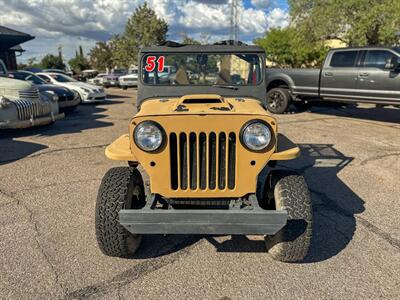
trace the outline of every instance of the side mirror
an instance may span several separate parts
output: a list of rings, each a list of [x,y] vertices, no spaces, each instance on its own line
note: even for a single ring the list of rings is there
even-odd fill
[[[385,66],[385,69],[389,70],[394,71],[399,69],[399,60],[397,56],[393,56],[390,60],[389,59]]]

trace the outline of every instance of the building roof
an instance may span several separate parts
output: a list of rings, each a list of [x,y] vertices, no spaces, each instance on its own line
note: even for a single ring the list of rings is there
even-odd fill
[[[35,38],[35,37],[25,33],[18,31],[12,29],[4,26],[0,26],[0,48],[4,50],[9,49],[22,43],[26,42]]]

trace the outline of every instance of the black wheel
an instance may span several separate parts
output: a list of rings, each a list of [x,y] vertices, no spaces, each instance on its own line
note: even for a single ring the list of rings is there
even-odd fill
[[[266,236],[265,241],[268,252],[274,259],[285,262],[295,262],[302,261],[306,256],[310,248],[312,233],[312,210],[310,194],[306,183],[303,176],[286,172],[280,171],[273,174],[272,182],[275,182],[273,192],[276,209],[287,209],[288,216],[287,225],[276,234],[272,236]]]
[[[291,102],[291,96],[288,90],[289,89],[281,88],[274,88],[267,92],[267,109],[271,112],[275,114],[281,114],[285,112],[288,108]]]
[[[143,207],[145,203],[145,197],[143,181],[140,172],[136,169],[129,167],[117,167],[109,170],[105,175],[102,180],[97,197],[95,221],[96,233],[98,244],[102,252],[106,255],[115,257],[128,258],[132,257],[140,245],[141,240],[141,236],[132,234],[120,225],[118,213],[122,209],[139,209]]]
[[[123,90],[127,90],[129,88],[127,86],[123,86],[122,88]]]

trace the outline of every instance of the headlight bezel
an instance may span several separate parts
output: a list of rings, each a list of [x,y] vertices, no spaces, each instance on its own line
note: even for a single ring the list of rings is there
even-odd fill
[[[83,92],[88,95],[92,93],[93,91],[85,87],[80,87]]]
[[[242,127],[240,131],[240,141],[243,147],[248,150],[252,152],[259,153],[264,153],[270,151],[274,146],[276,142],[276,138],[272,127],[269,123],[264,120],[258,119],[254,119],[245,123]],[[247,145],[244,139],[244,135],[247,128],[252,125],[258,123],[259,123],[265,126],[269,129],[271,137],[269,142],[264,148],[260,149],[253,149]]]
[[[5,108],[9,107],[12,103],[12,101],[6,97],[4,96],[0,96],[0,108]]]
[[[154,121],[147,120],[141,122],[136,125],[133,131],[133,140],[136,146],[141,150],[148,153],[158,153],[160,152],[165,148],[166,144],[167,137],[165,131],[162,126],[158,123]],[[137,141],[137,133],[140,128],[145,125],[151,125],[156,127],[161,133],[162,140],[159,146],[153,150],[144,149]]]

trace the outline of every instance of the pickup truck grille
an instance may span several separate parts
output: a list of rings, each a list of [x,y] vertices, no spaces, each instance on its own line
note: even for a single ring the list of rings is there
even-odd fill
[[[28,120],[32,118],[37,118],[42,116],[49,115],[51,112],[51,105],[47,101],[39,102],[34,102],[27,100],[16,100],[12,102],[14,102],[17,108],[18,118],[20,120]]]
[[[237,138],[235,132],[227,133],[223,132],[219,133],[212,132],[208,134],[203,132],[199,134],[193,132],[189,134],[183,133],[171,133],[169,141],[171,180],[171,188],[174,190],[182,189],[180,190],[198,190],[196,189],[204,190],[208,189],[213,190],[232,190],[235,188],[236,176],[236,148]]]

